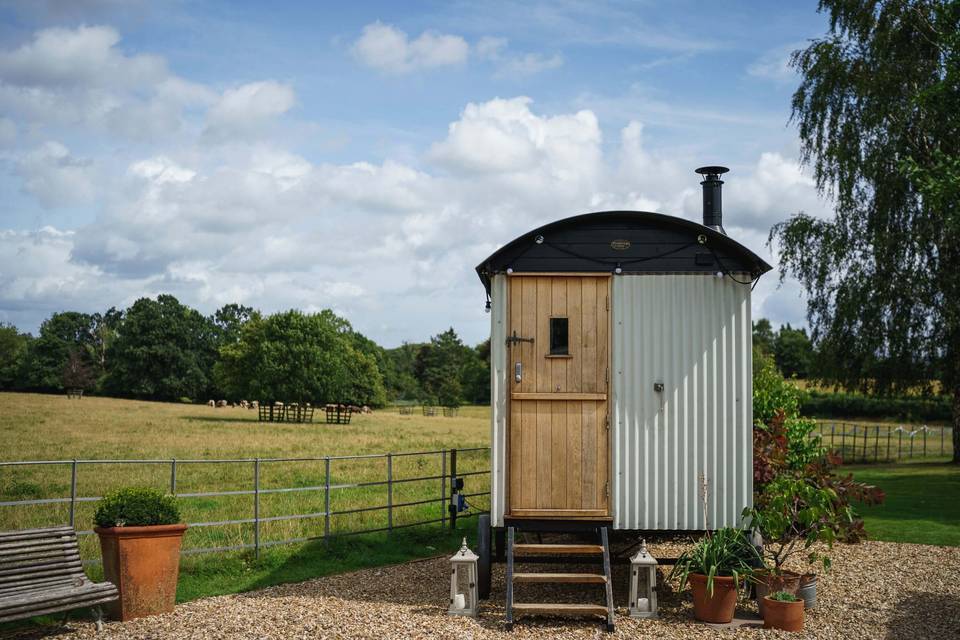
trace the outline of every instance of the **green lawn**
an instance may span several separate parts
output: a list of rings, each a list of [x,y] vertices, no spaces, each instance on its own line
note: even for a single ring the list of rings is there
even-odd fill
[[[868,534],[874,540],[956,546],[960,546],[960,465],[945,463],[917,463],[913,464],[848,466],[857,480],[877,485],[887,494],[883,505],[861,508]]]

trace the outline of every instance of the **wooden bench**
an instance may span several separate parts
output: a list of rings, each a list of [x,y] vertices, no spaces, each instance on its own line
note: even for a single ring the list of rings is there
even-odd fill
[[[92,609],[99,631],[102,627],[101,605],[118,599],[118,589],[110,582],[95,583],[90,581],[83,572],[76,533],[71,526],[0,532],[0,622],[4,622],[87,607]]]

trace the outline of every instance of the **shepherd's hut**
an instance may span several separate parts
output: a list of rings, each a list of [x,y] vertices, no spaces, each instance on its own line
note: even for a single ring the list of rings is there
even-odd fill
[[[589,547],[606,557],[607,624],[613,623],[609,584],[608,531],[699,531],[739,525],[741,512],[752,500],[752,357],[751,286],[771,265],[724,232],[721,202],[723,166],[702,167],[703,224],[649,211],[606,211],[573,216],[534,229],[501,247],[476,268],[487,293],[491,320],[492,445],[490,516],[480,523],[481,592],[489,591],[490,538],[498,542],[495,559],[508,561],[507,625],[520,610],[549,614],[551,605],[520,605],[513,602],[514,555],[589,552]],[[594,532],[598,545],[513,545],[516,531]]]

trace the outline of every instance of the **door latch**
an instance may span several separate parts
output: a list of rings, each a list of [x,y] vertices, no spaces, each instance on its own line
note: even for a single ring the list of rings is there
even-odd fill
[[[515,382],[520,383],[522,379],[522,364],[519,360],[515,364]]]
[[[506,342],[507,346],[511,346],[515,344],[526,342],[533,344],[535,339],[532,337],[526,338],[518,336],[516,331],[514,330],[511,336],[506,337]]]

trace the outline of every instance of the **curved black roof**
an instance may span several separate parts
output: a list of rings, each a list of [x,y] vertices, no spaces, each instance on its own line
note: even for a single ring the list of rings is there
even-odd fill
[[[710,273],[749,274],[750,281],[773,268],[746,247],[719,231],[690,220],[651,212],[627,211],[605,211],[579,215],[552,222],[523,234],[498,250],[477,266],[476,270],[489,293],[491,275],[510,269],[514,272],[613,272],[619,267],[622,273]]]

